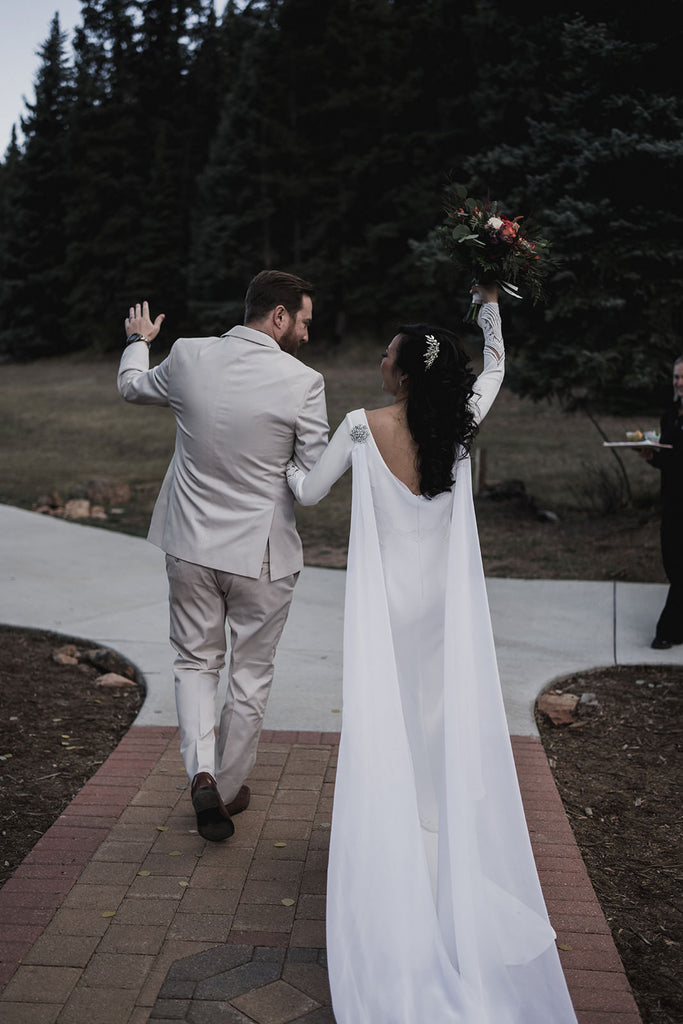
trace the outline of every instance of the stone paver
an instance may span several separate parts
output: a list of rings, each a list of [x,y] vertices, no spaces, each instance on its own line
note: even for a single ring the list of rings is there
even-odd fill
[[[154,1024],[182,1021],[198,1024],[334,1024],[327,979],[325,945],[325,890],[338,733],[263,732],[252,778],[252,805],[236,819],[236,835],[226,844],[207,844],[197,834],[174,728],[134,727],[0,892],[0,1018],[4,1024]],[[513,744],[532,843],[579,1024],[641,1024],[635,1002],[567,820],[540,741],[518,736]]]

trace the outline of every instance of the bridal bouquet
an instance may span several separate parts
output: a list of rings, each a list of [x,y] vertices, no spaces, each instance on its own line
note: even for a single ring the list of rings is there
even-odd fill
[[[521,299],[519,284],[528,291],[534,304],[543,297],[543,283],[555,265],[549,256],[550,242],[542,237],[531,238],[521,226],[522,216],[510,218],[503,214],[500,203],[488,198],[484,201],[469,197],[464,186],[454,185],[447,195],[445,203],[445,221],[437,230],[438,240],[458,271],[468,275],[471,280],[484,284],[496,283],[508,294]],[[476,322],[479,303],[473,302],[465,319],[467,323]]]

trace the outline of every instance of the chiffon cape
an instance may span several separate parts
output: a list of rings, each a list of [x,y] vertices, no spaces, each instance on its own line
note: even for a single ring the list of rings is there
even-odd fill
[[[332,1002],[337,1024],[576,1024],[534,864],[514,766],[501,693],[473,506],[469,458],[457,460],[454,489],[431,500],[415,495],[390,472],[375,445],[362,409],[346,416],[353,438],[353,494],[345,605],[342,733],[335,790],[327,891],[327,949]]]

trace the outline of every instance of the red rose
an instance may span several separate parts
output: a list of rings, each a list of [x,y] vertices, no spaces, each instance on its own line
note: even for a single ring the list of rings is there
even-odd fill
[[[502,238],[507,241],[512,241],[516,236],[520,226],[514,221],[502,217],[503,223],[498,232],[501,237]]]

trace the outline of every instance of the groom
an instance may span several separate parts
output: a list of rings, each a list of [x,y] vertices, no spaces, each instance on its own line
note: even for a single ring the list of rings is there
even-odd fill
[[[174,671],[182,756],[189,779],[199,834],[211,841],[225,840],[235,832],[231,817],[248,807],[250,792],[244,782],[253,765],[274,670],[274,658],[303,559],[285,467],[290,458],[309,471],[327,444],[328,429],[323,377],[293,357],[307,340],[312,316],[313,287],[301,278],[278,271],[262,271],[250,282],[245,299],[245,322],[220,337],[178,339],[162,363],[149,370],[149,348],[165,317],[161,313],[152,323],[147,302],[130,307],[125,323],[126,344],[119,368],[118,389],[125,401],[172,407],[177,426],[175,450],[154,509],[148,539],[166,552],[170,613],[170,641],[176,653]],[[231,649],[226,699],[222,709],[217,740],[214,733],[216,689],[226,653],[226,622],[229,629]]]

